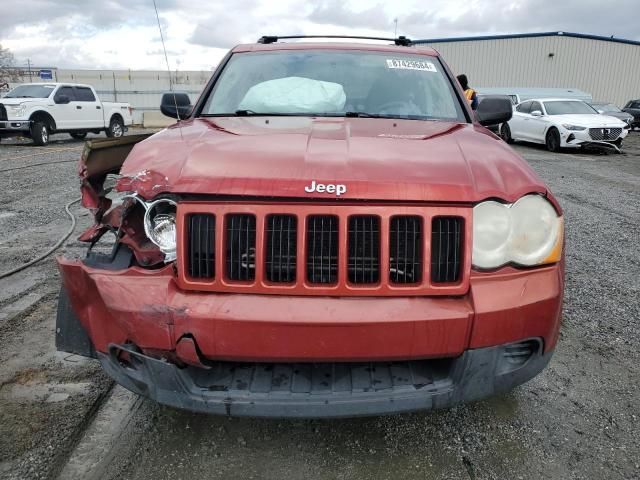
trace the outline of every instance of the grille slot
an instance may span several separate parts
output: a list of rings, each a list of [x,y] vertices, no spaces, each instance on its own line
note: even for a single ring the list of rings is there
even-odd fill
[[[7,112],[5,107],[1,102],[0,105],[0,121],[4,121],[8,120]]]
[[[389,269],[390,282],[404,284],[417,283],[421,281],[422,277],[422,241],[423,237],[422,230],[422,222],[421,217],[415,216],[396,216],[391,219],[389,235]]]
[[[504,347],[503,356],[510,365],[515,366],[521,366],[538,350],[539,344],[537,341],[532,340],[509,345]]]
[[[307,278],[310,283],[327,284],[336,283],[337,279],[338,263],[338,218],[335,216],[315,215],[317,216],[309,216],[307,220]]]
[[[231,214],[226,217],[226,272],[228,279],[236,281],[251,281],[255,279],[256,230],[256,219],[254,215],[244,214]]]
[[[348,235],[348,278],[351,283],[358,284],[366,284],[377,283],[379,280],[380,258],[380,221],[378,217],[374,216],[353,216],[349,218]]]
[[[188,217],[188,262],[188,273],[191,278],[205,278],[210,279],[214,278],[215,266],[215,216],[210,214],[193,214]]]
[[[598,141],[609,141],[616,140],[620,136],[622,132],[622,128],[589,128],[589,134],[592,139]]]
[[[267,220],[266,231],[267,237],[266,254],[266,276],[269,281],[274,282],[290,283],[296,281],[297,234],[297,220],[295,216],[291,215],[270,215]]]
[[[461,245],[462,219],[459,217],[435,217],[432,222],[431,249],[431,281],[434,283],[448,283],[457,282],[460,278],[461,268]]]

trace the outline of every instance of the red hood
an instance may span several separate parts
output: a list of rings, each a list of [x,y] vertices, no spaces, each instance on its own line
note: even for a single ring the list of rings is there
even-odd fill
[[[243,118],[233,117],[190,120],[171,127],[137,144],[129,155],[121,171],[123,178],[119,185],[119,190],[134,190],[147,199],[163,192],[271,197],[336,198],[335,193],[307,193],[304,188],[313,182],[346,185],[346,192],[339,198],[404,201],[473,202],[492,197],[513,201],[528,192],[546,192],[546,187],[524,160],[506,145],[486,130],[476,125],[423,121],[351,118],[257,117]]]

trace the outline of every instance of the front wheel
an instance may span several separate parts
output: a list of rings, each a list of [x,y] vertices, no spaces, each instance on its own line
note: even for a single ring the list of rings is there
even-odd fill
[[[106,132],[107,137],[114,138],[118,138],[123,136],[124,132],[124,124],[121,118],[117,117],[113,117],[110,122],[109,126]]]
[[[560,151],[560,145],[561,141],[560,139],[560,135],[557,129],[553,128],[547,132],[545,140],[546,146],[549,151],[555,153]]]
[[[513,139],[511,135],[510,127],[509,127],[508,123],[504,123],[500,125],[500,131],[499,129],[500,136],[506,143],[511,144],[513,143]]]
[[[75,139],[80,140],[82,140],[86,138],[87,134],[87,132],[72,132],[74,133],[70,133],[70,136]]]
[[[47,124],[43,122],[36,121],[32,124],[31,131],[31,137],[35,145],[40,146],[44,146],[48,145],[49,141],[49,128]]]

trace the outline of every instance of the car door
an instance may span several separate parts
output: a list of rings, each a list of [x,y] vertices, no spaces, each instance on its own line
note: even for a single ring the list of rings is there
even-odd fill
[[[58,88],[53,97],[54,105],[51,109],[56,125],[56,130],[65,130],[74,129],[76,122],[75,93],[73,87],[63,85]]]
[[[87,129],[94,128],[100,128],[104,127],[102,108],[101,104],[96,97],[92,89],[88,87],[84,87],[74,86],[76,102],[76,112],[78,123],[77,128]]]
[[[527,129],[529,133],[529,137],[531,141],[540,142],[545,142],[545,131],[549,122],[545,111],[541,102],[533,101],[531,104],[529,119],[527,123]],[[540,115],[534,115],[534,112],[540,112]]]
[[[525,120],[527,117],[530,110],[531,103],[530,101],[526,101],[517,105],[512,116],[512,118],[508,123],[511,131],[511,135],[513,139],[520,140],[526,139],[524,131],[525,127]]]

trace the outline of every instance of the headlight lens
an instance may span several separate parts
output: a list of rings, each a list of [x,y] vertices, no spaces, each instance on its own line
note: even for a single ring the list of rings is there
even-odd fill
[[[169,199],[161,199],[148,204],[144,219],[144,226],[147,237],[165,253],[165,260],[168,261],[175,259],[176,251],[176,216],[177,204],[173,201]]]
[[[524,196],[512,205],[491,201],[483,202],[474,207],[473,218],[473,250],[472,259],[473,265],[479,268],[495,268],[508,263],[514,263],[525,266],[531,266],[557,262],[561,257],[563,225],[562,217],[558,216],[553,206],[543,196],[533,194]]]
[[[19,116],[23,115],[26,111],[26,104],[20,104],[18,105],[14,105],[8,106],[8,110],[12,115]]]
[[[562,124],[563,127],[568,130],[573,131],[579,131],[586,130],[586,127],[568,124]]]

